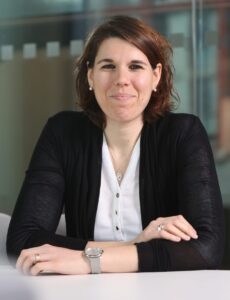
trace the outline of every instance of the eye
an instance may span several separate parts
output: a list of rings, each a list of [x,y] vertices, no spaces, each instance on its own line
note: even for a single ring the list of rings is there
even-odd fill
[[[129,67],[129,69],[134,70],[143,69],[143,66],[138,64],[131,64]]]
[[[115,65],[111,64],[105,64],[104,66],[103,64],[101,68],[104,69],[115,69]]]

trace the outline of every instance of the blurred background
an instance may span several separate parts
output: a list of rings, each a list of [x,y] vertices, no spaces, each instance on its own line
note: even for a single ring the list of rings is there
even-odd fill
[[[199,116],[207,130],[213,150],[225,209],[227,242],[223,268],[230,268],[230,247],[228,239],[230,231],[230,1],[200,0],[186,1],[156,0],[17,0],[1,0],[0,5],[0,211],[11,214],[34,146],[43,127],[48,117],[62,110],[76,110],[73,74],[75,58],[81,53],[85,38],[92,27],[99,23],[103,18],[119,14],[124,14],[140,17],[159,31],[171,41],[174,51],[175,79],[175,86],[180,96],[181,101],[177,111],[192,113]]]

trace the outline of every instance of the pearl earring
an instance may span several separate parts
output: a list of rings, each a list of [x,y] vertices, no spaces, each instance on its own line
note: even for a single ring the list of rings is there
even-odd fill
[[[90,86],[89,85],[89,90],[92,91],[94,89]]]
[[[154,90],[152,91],[157,92],[157,88],[156,87],[152,89]]]

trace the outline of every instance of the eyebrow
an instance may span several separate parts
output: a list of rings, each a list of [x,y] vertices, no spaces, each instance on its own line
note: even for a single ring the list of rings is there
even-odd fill
[[[110,62],[109,63],[113,62],[113,60],[108,58],[105,58],[100,60],[96,63],[98,64],[106,62]]]
[[[105,58],[100,60],[96,63],[98,64],[105,63],[105,62],[109,63],[113,63],[114,61],[114,60],[109,58]],[[130,63],[145,65],[147,65],[144,61],[138,60],[131,60]]]

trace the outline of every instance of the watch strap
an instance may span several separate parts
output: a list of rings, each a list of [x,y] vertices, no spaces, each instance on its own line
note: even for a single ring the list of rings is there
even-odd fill
[[[100,262],[100,257],[93,257],[95,258],[90,257],[89,259],[91,268],[91,273],[93,274],[97,274],[101,273]]]

